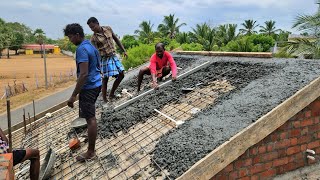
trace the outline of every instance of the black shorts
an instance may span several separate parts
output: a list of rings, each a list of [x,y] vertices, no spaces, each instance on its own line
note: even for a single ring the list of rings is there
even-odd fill
[[[101,90],[101,87],[96,87],[98,88],[90,89],[82,89],[79,95],[79,99],[80,117],[85,119],[88,120],[91,118],[95,117],[95,113],[96,109],[95,103],[98,97]]]
[[[13,164],[14,166],[20,163],[21,163],[24,158],[26,154],[26,150],[20,149],[22,150],[15,150],[11,151],[13,152]]]

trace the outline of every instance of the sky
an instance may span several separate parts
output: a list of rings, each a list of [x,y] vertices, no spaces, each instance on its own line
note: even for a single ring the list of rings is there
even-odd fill
[[[54,39],[63,38],[63,28],[70,23],[78,23],[83,26],[85,34],[92,34],[86,23],[88,19],[93,16],[97,18],[101,25],[108,25],[112,27],[113,31],[121,37],[126,34],[133,35],[135,30],[139,28],[139,24],[143,21],[150,21],[154,25],[152,30],[156,31],[158,26],[166,15],[173,14],[178,18],[180,23],[186,23],[187,25],[182,27],[179,31],[191,31],[197,24],[208,23],[213,26],[229,23],[238,24],[238,29],[241,28],[241,23],[248,19],[256,20],[259,25],[264,25],[265,21],[272,20],[276,21],[276,27],[281,29],[290,31],[294,33],[298,33],[296,29],[291,28],[296,16],[300,14],[314,14],[318,9],[318,5],[315,4],[315,0],[27,0],[16,0],[12,1],[4,0],[0,0],[0,17],[7,22],[17,22],[22,23],[34,30],[37,28],[43,29],[47,37]]]

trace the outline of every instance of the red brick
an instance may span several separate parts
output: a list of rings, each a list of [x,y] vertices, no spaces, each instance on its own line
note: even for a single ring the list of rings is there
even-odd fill
[[[297,145],[298,143],[298,138],[291,138],[290,141],[290,145],[293,146]]]
[[[288,135],[289,138],[293,137],[297,137],[300,136],[301,132],[301,130],[299,129],[293,129],[289,131],[289,137]]]
[[[260,158],[262,162],[267,162],[274,159],[278,158],[278,152],[274,151],[276,152],[272,152],[262,155]]]
[[[305,117],[307,118],[311,117],[311,113],[312,114],[310,110],[306,111],[308,112],[305,112]]]
[[[248,170],[246,169],[240,169],[239,172],[239,177],[241,177],[239,178],[244,177],[248,175]]]
[[[236,161],[235,164],[235,169],[238,169],[249,166],[252,164],[252,159],[250,158],[251,159],[240,160]]]
[[[298,137],[298,144],[304,144],[310,142],[312,138],[310,137],[312,136],[306,135],[308,136],[304,136]]]
[[[299,168],[304,166],[304,163],[302,162],[298,163],[294,162],[290,163],[289,163],[285,165],[284,166],[284,172],[288,172]]]
[[[315,149],[316,154],[319,154],[320,152],[320,147],[319,147]]]
[[[301,147],[301,151],[303,151],[307,150],[307,144],[302,144]]]
[[[290,140],[288,139],[284,139],[286,140],[279,141],[275,143],[275,149],[279,149],[284,148],[290,145]]]
[[[291,155],[297,153],[301,151],[301,147],[299,146],[294,146],[287,149],[287,155]]]
[[[311,148],[309,149],[315,148],[320,146],[320,140],[316,140],[316,141],[309,143],[308,142],[307,148]]]
[[[318,116],[319,117],[315,117],[314,120],[314,124],[319,124],[320,122],[320,117]],[[320,108],[319,109],[320,111]]]
[[[305,116],[306,115],[302,112],[300,112],[295,116],[294,116],[296,120],[300,120],[304,118]]]
[[[250,180],[250,177],[242,177],[244,178],[240,178],[237,180]]]
[[[267,150],[268,152],[273,151],[274,147],[274,143],[270,144],[267,145]],[[320,132],[318,136],[320,137]]]
[[[229,179],[237,179],[238,177],[238,171],[233,171],[235,172],[231,172],[229,175]]]
[[[280,133],[280,139],[286,139],[288,136],[288,132],[284,132]]]
[[[270,162],[271,163],[257,164],[256,164],[250,168],[250,172],[252,176],[253,175],[257,173],[259,173],[271,168],[272,167],[272,163]]]
[[[295,128],[299,128],[301,125],[300,126],[300,121],[294,121],[293,124],[294,129]]]
[[[273,133],[269,136],[271,137],[271,141],[274,142],[278,140],[279,140],[279,136],[278,133]]]
[[[227,173],[233,171],[234,167],[233,168],[233,163],[230,164],[223,169],[223,172]]]
[[[316,124],[314,125],[309,127],[309,133],[311,134],[317,132],[319,132],[320,130],[320,124]]]
[[[313,125],[314,121],[313,123],[313,119],[306,119],[302,121],[301,122],[301,127]]]
[[[253,164],[257,164],[261,162],[261,157],[259,156],[257,156],[253,158]]]
[[[287,130],[291,128],[291,123],[290,122],[286,122],[286,123],[279,127],[278,130],[282,131],[283,130]]]
[[[274,160],[273,163],[273,165],[274,167],[283,165],[288,163],[288,157],[284,157],[284,158]]]
[[[279,158],[286,157],[287,156],[286,151],[286,149],[282,149],[278,150],[278,156]]]
[[[262,146],[258,148],[259,154],[261,154],[265,153],[267,149],[266,146]]]
[[[266,171],[261,173],[261,175],[264,179],[267,178],[274,177],[276,174],[276,169],[270,169]]]
[[[310,128],[306,127],[301,130],[301,135],[307,135],[309,131],[308,129]]]
[[[259,180],[259,176],[255,175],[253,176],[251,176],[250,180]]]
[[[254,147],[250,148],[250,155],[257,155],[258,151],[257,147]]]

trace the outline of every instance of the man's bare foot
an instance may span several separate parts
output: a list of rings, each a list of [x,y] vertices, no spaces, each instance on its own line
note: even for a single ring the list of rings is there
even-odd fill
[[[80,162],[83,162],[87,160],[92,160],[96,158],[97,157],[95,153],[91,153],[85,152],[87,153],[80,154],[80,155],[76,157],[76,160]]]

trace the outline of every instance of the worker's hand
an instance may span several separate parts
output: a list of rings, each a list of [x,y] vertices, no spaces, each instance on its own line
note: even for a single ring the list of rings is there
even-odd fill
[[[152,84],[152,88],[157,89],[159,88],[157,82],[153,81]]]
[[[172,82],[175,82],[177,79],[177,77],[172,76]]]
[[[75,96],[71,96],[68,101],[67,104],[69,107],[73,108],[74,106],[74,102],[76,101],[76,97]]]
[[[127,52],[123,52],[125,53],[123,54],[125,58],[128,58],[128,56]]]

